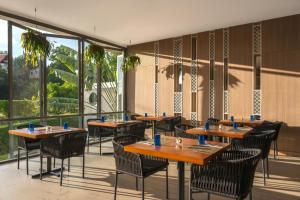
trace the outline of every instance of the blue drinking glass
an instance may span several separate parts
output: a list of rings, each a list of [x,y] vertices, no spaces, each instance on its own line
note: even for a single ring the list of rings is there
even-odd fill
[[[68,122],[64,122],[64,128],[66,131],[69,127]]]
[[[201,145],[205,144],[205,136],[203,135],[199,135],[198,138],[198,143]]]
[[[205,130],[209,130],[209,123],[207,121],[205,124]]]
[[[250,115],[250,120],[253,121],[254,121],[254,115]]]
[[[163,112],[163,117],[166,117],[166,112]]]
[[[129,120],[129,119],[128,115],[125,115],[124,118],[125,122],[128,122]]]
[[[161,146],[161,139],[160,134],[155,134],[154,139],[154,145],[157,146]]]
[[[28,129],[30,132],[34,132],[34,126],[31,122],[30,124],[29,122]]]
[[[238,124],[237,123],[233,123],[233,127],[234,129],[238,129]]]
[[[101,118],[101,122],[105,122],[105,116],[102,116]]]
[[[145,117],[149,116],[147,115],[149,114],[145,113]]]
[[[230,119],[231,122],[234,122],[234,116],[231,116]]]

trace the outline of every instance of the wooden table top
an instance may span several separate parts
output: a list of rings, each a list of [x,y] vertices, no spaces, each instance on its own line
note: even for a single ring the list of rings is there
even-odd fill
[[[137,116],[136,118],[137,120],[146,121],[159,121],[172,119],[176,117],[177,116],[146,116],[148,117],[144,116]]]
[[[80,128],[70,128],[66,130],[63,127],[59,126],[53,126],[50,131],[46,131],[46,127],[38,127],[34,129],[34,132],[29,132],[28,128],[20,129],[9,130],[8,132],[9,134],[23,137],[35,139],[40,139],[52,137],[52,136],[62,134],[68,134],[80,132],[84,133],[88,132],[84,129]]]
[[[102,122],[98,120],[94,120],[96,121],[92,121],[88,122],[88,125],[99,126],[99,127],[116,128],[123,127],[129,125],[140,123],[141,123],[141,121],[135,120],[130,120],[126,122],[124,121],[108,121]]]
[[[219,127],[220,126],[210,126],[210,128],[209,130],[205,130],[204,127],[194,128],[186,130],[187,135],[188,134],[201,135],[208,135],[226,137],[233,138],[237,138],[241,139],[245,137],[252,129],[253,128],[247,127],[240,127],[237,129],[236,130],[232,127],[226,126],[222,126],[221,130]]]
[[[176,137],[161,136],[161,147],[156,147],[150,142],[140,142],[133,144],[124,146],[124,151],[140,154],[158,157],[167,159],[171,160],[197,164],[200,165],[205,165],[211,158],[229,148],[230,144],[226,143],[215,142],[209,141],[206,142],[207,145],[198,145],[198,140],[192,139],[187,139],[183,138],[182,145],[176,145]]]
[[[263,120],[256,120],[252,121],[249,119],[236,119],[233,121],[239,125],[248,126],[255,127],[261,125],[263,122]],[[228,120],[222,120],[218,123],[221,124],[229,126],[232,125],[232,121]]]

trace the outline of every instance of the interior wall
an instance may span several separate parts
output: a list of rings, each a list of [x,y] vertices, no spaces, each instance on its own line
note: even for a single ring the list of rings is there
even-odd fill
[[[255,23],[261,23],[262,31],[262,60],[261,83],[262,98],[261,102],[262,112],[262,119],[267,120],[278,120],[283,121],[287,124],[281,131],[279,139],[279,150],[286,153],[293,154],[300,154],[300,149],[296,144],[300,139],[300,94],[297,90],[300,86],[300,15],[296,15],[275,19]],[[253,112],[253,67],[252,34],[253,23],[232,27],[224,27],[229,29],[229,116],[233,115],[237,118],[248,118]],[[147,112],[154,113],[153,94],[154,70],[153,43],[145,43],[128,47],[129,53],[136,53],[142,58],[142,64],[134,71],[128,73],[127,84],[127,107],[129,111],[139,113]],[[164,39],[159,41],[159,73],[158,79],[159,91],[159,107],[160,113],[164,112],[173,113],[174,109],[173,44],[174,38]],[[198,69],[197,112],[199,121],[205,121],[209,115],[209,32],[197,33],[197,63]],[[215,34],[215,117],[223,119],[223,29],[214,30]],[[183,40],[183,47],[182,52],[184,73],[183,80],[183,111],[182,116],[189,120],[191,109],[191,85],[190,81],[191,51],[191,35],[182,36]]]

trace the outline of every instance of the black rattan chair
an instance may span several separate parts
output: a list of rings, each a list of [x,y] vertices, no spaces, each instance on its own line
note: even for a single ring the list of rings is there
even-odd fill
[[[108,128],[104,128],[97,126],[91,125],[87,125],[88,127],[88,132],[87,141],[88,153],[89,151],[90,142],[91,138],[94,138],[95,141],[96,137],[99,141],[100,149],[100,155],[102,155],[102,138],[105,137],[112,137],[113,135],[113,130]],[[87,122],[99,120],[101,119],[88,119]]]
[[[274,159],[276,159],[276,154],[278,157],[278,138],[282,125],[283,127],[283,122],[277,121],[276,122],[264,121],[261,125],[255,128],[254,129],[255,132],[263,131],[268,130],[276,130],[276,132],[273,139],[273,147],[274,155]]]
[[[168,160],[164,159],[157,158],[149,156],[145,156],[137,154],[124,151],[124,146],[127,145],[132,144],[140,140],[138,137],[130,135],[123,136],[114,137],[113,141],[114,153],[116,168],[115,190],[114,195],[114,199],[116,200],[117,193],[118,175],[124,173],[136,177],[136,188],[138,191],[138,179],[140,178],[142,181],[142,199],[144,199],[144,179],[153,174],[159,171],[166,170],[166,196],[168,199]]]
[[[18,137],[17,157],[17,167],[19,170],[20,162],[20,150],[25,150],[26,154],[26,166],[27,176],[29,173],[29,153],[32,151],[40,149],[40,139],[33,139],[21,137]],[[25,124],[17,126],[17,129],[21,129],[28,128],[29,124]],[[40,125],[36,124],[38,125],[34,125],[34,127],[42,127],[44,126]]]
[[[262,161],[262,167],[263,171],[264,185],[266,184],[266,179],[265,175],[267,171],[268,176],[269,178],[269,166],[268,157],[271,145],[273,138],[277,131],[273,130],[266,130],[268,131],[255,132],[251,132],[253,133],[247,135],[244,139],[232,139],[232,146],[231,148],[235,150],[239,150],[247,148],[256,148],[261,150],[262,151],[261,155]]]
[[[190,187],[190,200],[192,199],[192,194],[200,192],[208,192],[208,199],[210,199],[210,194],[213,194],[230,198],[237,199],[245,199],[249,195],[250,200],[252,199],[252,189],[255,172],[256,168],[261,156],[261,150],[257,149],[246,149],[235,151],[237,150],[226,151],[211,161],[207,165],[201,166],[192,164],[191,168]]]
[[[41,139],[40,161],[40,178],[42,181],[43,157],[45,157],[50,156],[59,159],[61,159],[61,165],[60,184],[62,187],[63,173],[63,164],[65,159],[69,159],[72,157],[82,156],[83,158],[82,178],[84,178],[85,156],[85,148],[87,135],[88,134],[79,132],[77,133],[65,134],[54,136],[50,138],[42,140]],[[68,161],[68,171],[70,171],[70,164]]]
[[[194,128],[193,126],[185,124],[179,124],[181,125],[176,125],[175,128],[175,136],[178,137],[184,138],[197,139],[197,136],[196,135],[188,134],[187,135],[186,130]]]
[[[131,124],[131,125],[124,127],[123,131],[120,133],[123,135],[132,135],[142,139],[146,138],[145,137],[145,132],[146,126],[147,128],[146,122],[141,122],[139,123]]]
[[[181,124],[181,116],[177,116],[177,117],[170,119],[166,120],[158,121],[156,125],[156,130],[159,132],[164,132],[166,134],[168,132],[174,133],[175,131],[175,126]]]

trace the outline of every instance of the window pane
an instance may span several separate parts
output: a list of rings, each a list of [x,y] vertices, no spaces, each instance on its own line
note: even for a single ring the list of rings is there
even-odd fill
[[[8,76],[8,42],[7,25],[7,21],[1,20],[0,21],[0,119],[7,118],[8,116],[8,103],[9,95]]]
[[[97,69],[96,65],[93,64],[85,59],[83,64],[84,74],[84,113],[97,113]],[[89,43],[85,42],[84,43],[84,49],[89,46]]]
[[[54,46],[47,61],[47,109],[48,115],[71,114],[77,114],[79,106],[78,93],[78,41],[79,40],[50,37],[47,39],[52,42]]]
[[[106,51],[105,56],[106,56],[106,60],[105,64],[101,68],[101,94],[102,92],[101,99],[101,111],[104,112],[115,112],[123,110],[122,104],[123,102],[123,73],[121,69],[121,65],[123,60],[123,57],[121,52],[113,51]]]
[[[38,116],[40,113],[40,66],[34,67],[29,64],[25,64],[25,62],[23,54],[23,50],[21,46],[21,34],[26,30],[13,26],[12,31],[12,39],[13,71],[13,117],[19,117]]]

